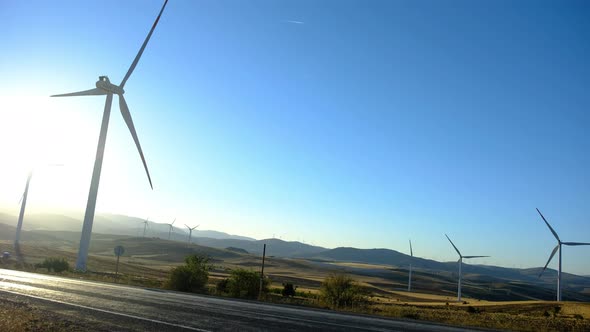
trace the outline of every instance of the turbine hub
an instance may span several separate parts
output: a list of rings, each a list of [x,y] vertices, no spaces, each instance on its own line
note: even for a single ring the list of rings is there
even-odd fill
[[[100,89],[104,90],[109,93],[120,95],[123,95],[125,91],[120,87],[111,83],[107,76],[99,76],[99,80],[96,83],[96,87]]]

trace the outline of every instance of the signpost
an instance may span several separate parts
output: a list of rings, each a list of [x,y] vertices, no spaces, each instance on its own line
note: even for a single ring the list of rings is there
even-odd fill
[[[266,248],[266,244],[264,244],[263,248],[262,263],[260,279],[259,295],[259,299],[261,299],[262,295],[263,288],[264,272],[265,254]]]
[[[124,254],[124,247],[120,245],[119,245],[114,248],[114,252],[117,257],[116,270],[116,274],[115,276],[117,282],[118,280],[118,272],[119,260],[120,256]]]

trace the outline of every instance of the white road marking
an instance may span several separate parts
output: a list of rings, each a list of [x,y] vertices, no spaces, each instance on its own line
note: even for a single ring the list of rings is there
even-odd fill
[[[82,305],[69,303],[57,300],[45,298],[37,296],[15,292],[7,290],[0,290],[2,292],[10,293],[16,295],[25,296],[41,300],[52,302],[75,307],[106,313],[125,317],[135,319],[146,321],[154,323],[176,327],[195,331],[206,332],[212,332],[209,330],[201,329],[184,325],[176,324],[148,318],[127,314],[115,312],[107,310],[90,307]]]

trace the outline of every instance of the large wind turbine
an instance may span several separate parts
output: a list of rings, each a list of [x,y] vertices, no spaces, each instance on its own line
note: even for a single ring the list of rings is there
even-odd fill
[[[168,240],[170,240],[171,234],[172,228],[173,230],[173,224],[175,223],[176,219],[176,217],[173,222],[169,224],[168,223],[169,227],[170,225],[169,232]]]
[[[557,301],[561,301],[562,299],[561,285],[562,263],[562,245],[573,246],[577,246],[590,245],[590,243],[570,242],[562,242],[556,232],[550,225],[537,207],[537,211],[552,233],[556,239],[557,239],[558,243],[551,253],[549,258],[546,264],[540,274],[539,277],[541,276],[556,253],[559,249],[558,264],[557,287]]]
[[[147,166],[132,119],[128,106],[123,96],[124,92],[124,86],[136,67],[145,48],[163,12],[168,0],[165,1],[153,25],[131,65],[119,86],[112,84],[109,80],[107,76],[99,76],[95,89],[65,94],[54,95],[51,97],[85,96],[98,95],[106,95],[106,101],[103,116],[93,172],[86,209],[83,225],[78,256],[76,264],[76,269],[82,271],[86,270],[88,252],[90,241],[94,217],[99,183],[105,146],[107,132],[112,102],[114,94],[118,95],[120,111],[129,129],[136,146],[138,150],[151,187],[153,189],[151,178]]]
[[[188,241],[189,245],[191,243],[192,231],[201,225],[194,226],[196,227],[192,227],[192,228],[185,224],[185,225],[189,230],[189,236]]]
[[[411,240],[409,240],[409,244],[410,248],[411,258],[409,266],[409,271],[408,288],[408,292],[411,292],[412,271],[412,268],[413,254]]]
[[[461,301],[461,291],[462,283],[461,285],[462,279],[462,260],[465,259],[478,258],[487,257],[491,257],[489,256],[463,256],[448,236],[449,235],[445,235],[456,251],[460,257],[458,262],[459,264],[459,269],[458,290],[458,301]]]

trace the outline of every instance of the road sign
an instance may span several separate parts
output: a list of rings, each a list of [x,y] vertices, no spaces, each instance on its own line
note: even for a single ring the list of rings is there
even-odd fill
[[[124,250],[125,251],[123,246],[119,245],[114,248],[114,252],[116,256],[120,256],[124,254]]]

